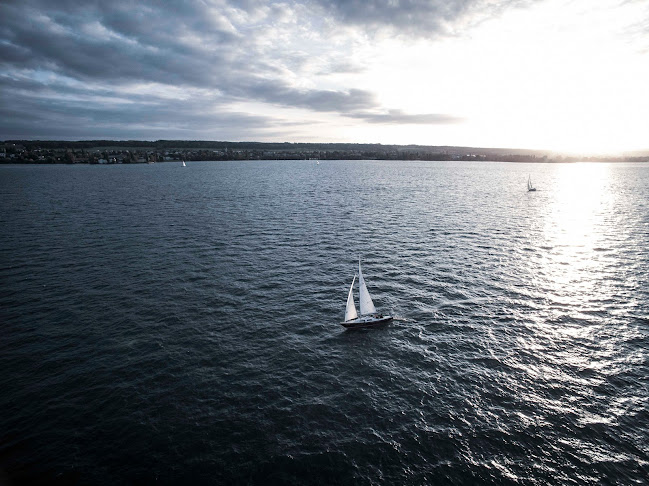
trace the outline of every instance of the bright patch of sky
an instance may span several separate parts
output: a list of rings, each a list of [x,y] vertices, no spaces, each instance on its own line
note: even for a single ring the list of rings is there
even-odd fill
[[[612,1],[567,2],[563,1],[545,1],[526,9],[513,9],[497,19],[492,19],[457,37],[430,41],[386,40],[370,49],[371,67],[360,77],[362,85],[371,85],[383,105],[396,106],[409,112],[432,112],[451,113],[464,119],[464,123],[398,131],[398,143],[418,142],[434,133],[436,143],[465,144],[484,146],[543,148],[572,151],[601,152],[647,147],[644,133],[648,130],[649,97],[645,92],[649,82],[649,58],[643,48],[646,37],[635,38],[627,34],[629,26],[648,11],[641,2],[622,5]],[[372,126],[365,135],[370,138]]]

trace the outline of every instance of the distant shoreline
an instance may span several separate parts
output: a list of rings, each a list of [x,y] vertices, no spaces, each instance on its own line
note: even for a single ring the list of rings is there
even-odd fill
[[[426,159],[352,159],[319,159],[325,161],[344,161],[349,162],[372,161],[384,161],[407,162],[412,161],[443,162],[448,161],[467,162],[476,161],[486,163],[500,163],[531,164],[535,163],[542,164],[566,164],[589,163],[642,163],[649,162],[649,157],[621,158],[605,158],[594,160],[588,158],[565,160],[556,160],[552,159],[542,160],[511,160],[475,159],[471,160],[459,159],[438,160]],[[149,165],[149,162],[109,162],[105,163],[93,162],[58,162],[36,161],[4,160],[0,158],[0,166],[18,165],[25,166],[49,166],[56,165],[63,166],[86,165]],[[186,162],[215,162],[258,161],[262,162],[281,161],[308,162],[310,159],[299,159],[278,158],[274,159],[218,159],[220,160],[185,159]],[[180,163],[182,160],[170,160],[166,161],[154,162],[159,164],[176,163]]]
[[[148,141],[118,141],[100,140],[78,141],[46,141],[11,140],[0,143],[0,164],[122,164],[193,161],[280,160],[350,160],[443,161],[515,162],[526,163],[607,162],[649,162],[649,151],[638,151],[621,155],[596,156],[568,155],[539,150],[448,146],[356,144],[330,143],[326,144],[308,143],[279,143],[159,140],[154,142]]]

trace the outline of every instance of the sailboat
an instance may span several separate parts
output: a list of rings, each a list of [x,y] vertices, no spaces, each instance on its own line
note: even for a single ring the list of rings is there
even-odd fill
[[[362,273],[360,259],[358,272],[360,301],[360,316],[357,312],[353,295],[353,287],[356,279],[355,275],[348,294],[344,321],[340,324],[347,328],[361,328],[372,327],[392,321],[394,317],[387,315],[383,315],[377,312],[368,290]]]
[[[531,176],[529,176],[528,179],[528,192],[531,191],[536,191],[536,190],[535,186],[534,188],[531,182]]]
[[[182,160],[182,167],[186,167],[186,164],[184,160]]]

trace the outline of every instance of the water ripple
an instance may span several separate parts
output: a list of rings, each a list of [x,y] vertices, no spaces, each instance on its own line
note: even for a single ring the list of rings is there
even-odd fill
[[[649,475],[648,262],[649,214],[643,191],[649,183],[648,164],[538,164],[307,161],[294,162],[193,163],[181,172],[174,163],[149,166],[0,167],[3,210],[0,219],[0,388],[0,472],[27,482],[98,484],[162,483],[289,484],[642,484]],[[377,307],[399,316],[389,327],[347,333],[338,324],[359,255]],[[524,184],[530,171],[540,190],[527,194]]]

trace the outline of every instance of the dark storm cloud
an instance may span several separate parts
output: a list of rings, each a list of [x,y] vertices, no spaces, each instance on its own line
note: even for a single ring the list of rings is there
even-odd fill
[[[297,10],[348,24],[389,26],[421,32],[437,29],[440,23],[461,15],[481,0],[380,2],[307,0],[302,6],[295,2],[271,3],[254,0],[212,2],[105,0],[5,0],[0,3],[0,115],[3,119],[0,139],[18,131],[29,132],[28,122],[40,133],[50,124],[52,131],[94,124],[98,129],[113,130],[120,118],[132,127],[138,124],[159,128],[158,119],[169,117],[183,130],[199,129],[209,125],[248,128],[283,122],[252,115],[215,114],[217,108],[236,101],[263,102],[285,107],[337,113],[373,123],[441,123],[454,121],[444,115],[408,115],[393,111],[382,115],[367,115],[382,109],[372,92],[356,87],[336,89],[296,88],[294,81],[309,60],[309,53],[293,51],[279,42],[270,45],[263,36],[268,27],[291,17]],[[191,91],[191,100],[169,102],[162,97],[134,94],[125,87],[148,84]],[[329,73],[357,73],[359,68],[339,53],[327,64]],[[21,116],[15,106],[42,113],[41,118]],[[121,106],[109,98],[123,98]]]
[[[202,4],[166,3],[163,10],[158,2],[85,2],[81,8],[72,2],[11,2],[0,6],[3,21],[0,65],[9,73],[13,69],[47,70],[79,80],[125,83],[132,82],[151,82],[219,90],[225,96],[245,100],[255,100],[321,111],[336,111],[372,107],[374,102],[370,93],[359,90],[337,91],[310,89],[297,90],[273,74],[278,70],[260,58],[252,38],[245,39],[230,27],[228,21],[215,10],[209,9]],[[196,35],[200,35],[200,42],[184,41]],[[249,7],[253,2],[244,2]]]
[[[109,2],[83,2],[81,7],[71,2],[32,1],[0,5],[0,13],[3,18],[3,27],[0,32],[4,41],[3,46],[12,57],[3,57],[1,62],[6,65],[10,63],[15,67],[51,70],[74,78],[131,81],[151,80],[192,85],[204,85],[214,80],[215,67],[227,61],[227,49],[235,44],[237,36],[217,21],[206,21],[207,12],[200,12],[197,8],[168,3],[163,10],[158,3],[113,1]],[[204,44],[196,45],[182,41],[183,37],[199,31]],[[214,46],[208,53],[204,45]]]

